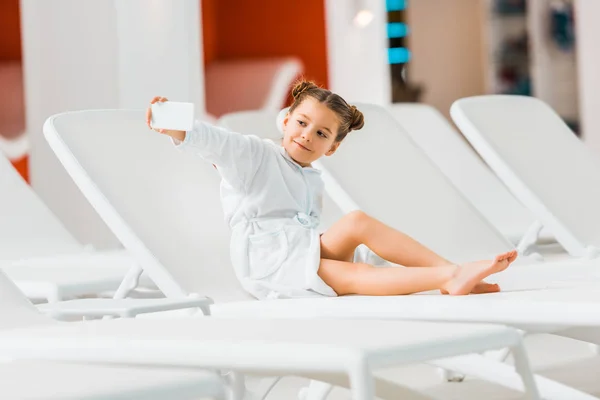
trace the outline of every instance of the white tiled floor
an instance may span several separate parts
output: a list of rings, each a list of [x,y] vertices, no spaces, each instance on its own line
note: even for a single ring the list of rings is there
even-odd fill
[[[526,344],[531,362],[537,372],[547,377],[589,393],[600,396],[600,357],[596,356],[589,344],[555,336],[545,335],[537,335],[526,339]],[[435,368],[424,365],[414,365],[383,371],[380,375],[413,388],[420,389],[437,398],[449,400],[482,400],[518,399],[522,396],[516,392],[484,381],[467,378],[463,383],[450,383],[442,382]],[[278,384],[271,394],[267,399],[296,399],[298,390],[307,384],[307,380],[299,378],[287,378]],[[350,400],[349,392],[345,389],[335,388],[328,399],[333,400]],[[249,385],[250,389],[255,382],[251,381]]]

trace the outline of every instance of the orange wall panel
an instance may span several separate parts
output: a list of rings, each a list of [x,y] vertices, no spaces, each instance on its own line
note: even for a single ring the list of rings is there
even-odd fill
[[[11,160],[11,162],[14,167],[24,179],[28,182],[29,182],[28,168],[28,155],[17,160]]]
[[[0,0],[0,27],[2,27],[2,33],[0,36],[0,61],[13,60],[20,60],[21,58],[20,20],[19,7],[19,0]]]
[[[327,57],[324,0],[257,0],[253,1],[243,0],[218,0],[216,13],[217,57],[221,59],[245,57],[292,56],[300,58],[304,64],[306,78],[314,80],[323,86],[327,86]]]
[[[201,0],[202,14],[202,24],[204,61],[205,65],[209,63],[217,58],[217,4],[217,0]]]

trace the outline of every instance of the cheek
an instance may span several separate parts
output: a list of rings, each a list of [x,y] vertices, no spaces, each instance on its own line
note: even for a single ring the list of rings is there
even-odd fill
[[[284,135],[283,138],[283,142],[286,144],[291,144],[293,141],[295,137],[294,132],[291,130],[287,130]]]
[[[319,145],[319,153],[324,154],[328,152],[331,148],[333,144],[328,142],[325,142]]]
[[[301,130],[296,128],[297,129],[291,129],[288,134],[290,140],[299,138],[302,136],[302,132]]]

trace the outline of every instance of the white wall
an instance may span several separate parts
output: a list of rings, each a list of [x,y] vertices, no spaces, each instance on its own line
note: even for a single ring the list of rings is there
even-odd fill
[[[42,126],[46,118],[53,114],[66,111],[90,108],[115,108],[118,104],[116,49],[116,18],[112,2],[100,0],[51,0],[47,1],[31,0],[21,0],[21,20],[26,112],[26,129],[31,141],[30,174],[32,185],[42,199],[58,216],[72,233],[84,243],[93,243],[100,248],[114,246],[117,241],[81,195],[51,151],[43,138]]]
[[[391,86],[390,69],[387,56],[387,33],[386,29],[387,17],[384,0],[325,0],[328,62],[329,88],[350,101],[370,102],[383,105],[391,103]],[[370,24],[363,28],[359,28],[353,24],[353,18],[359,9],[370,10],[373,14],[373,19]]]
[[[597,19],[600,14],[600,1],[590,0],[575,0],[577,59],[579,79],[579,106],[583,140],[600,153],[600,46],[599,42],[600,34],[600,24]]]
[[[200,2],[196,0],[115,0],[118,38],[117,44],[119,104],[123,108],[141,108],[153,97],[159,95],[178,101],[194,102],[200,114],[205,111],[204,90],[203,55],[200,24]]]
[[[31,141],[30,174],[33,187],[48,205],[82,243],[90,243],[99,248],[113,247],[118,243],[74,185],[45,142],[41,129],[46,118],[53,114],[66,111],[95,108],[144,108],[151,96],[161,94],[178,100],[195,102],[200,113],[204,113],[202,55],[199,4],[198,0],[85,0],[21,0],[21,12],[27,131]]]
[[[412,53],[407,75],[410,82],[424,86],[422,101],[435,107],[447,116],[452,102],[462,97],[485,94],[485,79],[484,68],[485,52],[483,34],[484,0],[415,0],[410,2],[407,11],[407,21],[411,32],[407,39],[408,47]]]

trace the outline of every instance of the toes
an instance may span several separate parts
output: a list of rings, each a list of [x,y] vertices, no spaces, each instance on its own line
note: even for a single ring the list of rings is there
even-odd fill
[[[496,284],[492,284],[484,282],[481,282],[475,286],[471,292],[471,293],[476,294],[495,293],[500,291],[500,287]]]
[[[509,251],[511,252],[506,253],[506,257],[505,258],[509,263],[513,262],[516,258],[517,257],[517,253],[516,250]]]
[[[488,286],[480,289],[480,293],[482,294],[489,293],[496,293],[500,291],[500,289],[498,285],[490,285]]]
[[[495,259],[496,262],[499,262],[507,260],[510,262],[514,261],[515,258],[516,260],[517,255],[517,251],[515,250],[511,250],[513,251],[508,251],[508,252],[497,255]]]

